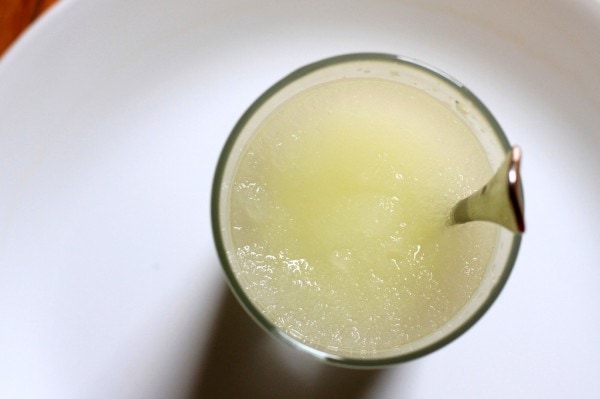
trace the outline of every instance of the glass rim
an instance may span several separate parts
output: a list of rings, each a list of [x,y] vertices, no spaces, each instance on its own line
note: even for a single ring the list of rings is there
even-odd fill
[[[214,241],[219,259],[226,276],[227,283],[234,295],[248,314],[268,333],[290,344],[294,347],[304,351],[327,363],[350,368],[382,368],[422,357],[443,347],[455,340],[472,327],[489,309],[496,300],[506,283],[514,267],[522,239],[521,235],[513,233],[507,259],[496,281],[486,293],[486,297],[473,313],[446,335],[421,348],[395,356],[376,358],[351,357],[332,354],[309,346],[287,335],[264,316],[245,293],[232,269],[221,231],[225,226],[221,225],[220,217],[221,211],[221,197],[224,171],[236,142],[247,123],[260,108],[278,92],[293,82],[313,72],[327,67],[354,61],[381,61],[395,63],[416,68],[445,82],[470,100],[475,108],[489,124],[500,144],[506,152],[510,149],[510,144],[503,130],[493,115],[478,97],[459,81],[446,73],[425,63],[408,57],[384,53],[352,53],[330,57],[306,65],[295,70],[279,80],[260,95],[245,111],[234,126],[225,143],[218,160],[213,180],[211,196],[211,222]]]

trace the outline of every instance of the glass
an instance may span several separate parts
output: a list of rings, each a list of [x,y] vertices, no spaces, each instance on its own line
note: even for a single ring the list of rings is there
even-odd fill
[[[341,355],[321,347],[314,347],[277,327],[258,307],[238,279],[235,266],[238,261],[232,239],[232,228],[230,218],[230,202],[233,182],[240,160],[261,124],[283,103],[310,88],[341,79],[368,77],[393,81],[416,88],[432,96],[447,107],[467,125],[482,146],[492,171],[499,167],[510,148],[507,138],[492,115],[478,98],[455,79],[442,72],[414,60],[387,54],[365,53],[339,56],[323,60],[298,69],[271,87],[251,105],[235,126],[224,147],[217,166],[212,193],[212,221],[215,244],[230,287],[241,304],[256,321],[271,334],[329,363],[351,367],[381,367],[420,357],[451,342],[471,327],[488,309],[496,299],[507,280],[514,264],[522,237],[498,227],[493,254],[479,285],[465,305],[441,326],[434,331],[390,350],[372,354]]]

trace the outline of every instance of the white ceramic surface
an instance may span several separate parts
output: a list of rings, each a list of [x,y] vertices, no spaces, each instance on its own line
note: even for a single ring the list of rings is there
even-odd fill
[[[407,1],[137,0],[63,0],[37,23],[0,59],[0,390],[1,398],[184,398],[207,397],[368,398],[530,398],[600,398],[600,212],[600,2],[592,0],[530,2],[522,1]],[[514,272],[497,302],[475,327],[447,347],[427,357],[379,372],[352,371],[325,366],[273,340],[252,324],[229,297],[213,246],[209,214],[209,191],[216,160],[226,136],[241,113],[265,88],[297,67],[328,56],[357,51],[378,51],[411,56],[443,69],[469,86],[494,113],[511,141],[523,147],[527,230]]]

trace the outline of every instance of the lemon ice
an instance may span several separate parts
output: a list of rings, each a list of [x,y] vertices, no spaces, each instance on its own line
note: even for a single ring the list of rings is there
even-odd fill
[[[446,105],[423,91],[394,81],[367,77],[341,79],[321,84],[295,95],[277,108],[259,126],[243,151],[233,178],[229,203],[232,270],[246,295],[263,316],[284,333],[302,343],[334,355],[356,357],[384,357],[395,349],[437,331],[463,307],[478,287],[493,253],[498,229],[490,224],[480,222],[450,227],[448,218],[453,205],[483,185],[492,172],[483,148],[466,124]]]

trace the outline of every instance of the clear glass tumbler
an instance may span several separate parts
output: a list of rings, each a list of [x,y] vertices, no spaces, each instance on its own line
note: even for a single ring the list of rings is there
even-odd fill
[[[482,269],[481,278],[464,303],[428,331],[380,348],[374,336],[372,345],[353,348],[347,342],[342,349],[333,344],[297,331],[286,316],[295,312],[293,306],[284,314],[270,313],[269,309],[278,304],[260,298],[260,289],[275,290],[261,287],[269,281],[250,281],[246,277],[247,268],[272,268],[276,274],[278,268],[309,268],[310,259],[294,263],[283,256],[276,260],[277,254],[257,254],[253,259],[234,243],[235,229],[244,228],[232,220],[232,213],[237,212],[231,198],[236,189],[235,179],[242,159],[247,153],[260,128],[283,104],[307,91],[335,81],[367,78],[398,83],[416,89],[432,98],[437,104],[441,104],[467,126],[480,145],[489,165],[489,175],[499,167],[510,148],[507,138],[493,116],[476,96],[455,79],[440,71],[413,60],[388,54],[364,53],[338,56],[320,61],[298,69],[272,86],[250,106],[235,126],[224,147],[216,170],[212,195],[212,220],[215,243],[230,287],[241,304],[254,319],[271,334],[329,363],[350,367],[381,367],[391,365],[427,354],[451,342],[475,324],[495,301],[508,278],[516,259],[522,236],[493,225],[494,242],[491,256]],[[337,331],[361,342],[361,329],[353,327],[351,310],[343,308],[347,315],[335,319],[336,326],[327,325],[328,331]],[[321,309],[331,298],[321,298],[313,292],[310,306],[299,301],[295,307]],[[283,229],[275,233],[279,239],[300,240],[293,232]],[[326,317],[322,315],[311,320],[303,319],[303,323],[317,324]],[[385,290],[401,291],[404,287],[392,285]],[[328,318],[334,318],[337,309],[329,309]],[[387,316],[379,314],[373,323]],[[267,262],[264,256],[272,256],[272,262]],[[308,110],[304,118],[312,118]],[[404,334],[401,330],[389,334]],[[287,295],[284,290],[277,295]]]

